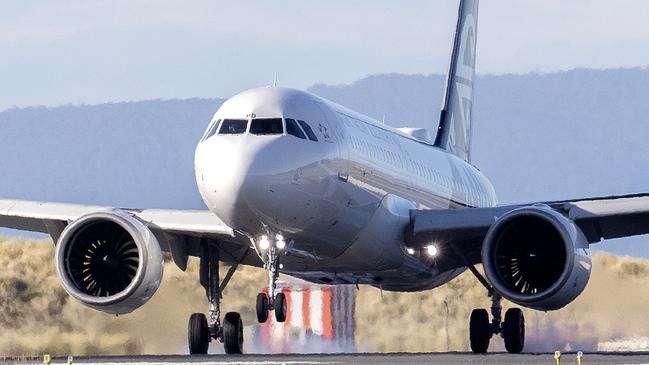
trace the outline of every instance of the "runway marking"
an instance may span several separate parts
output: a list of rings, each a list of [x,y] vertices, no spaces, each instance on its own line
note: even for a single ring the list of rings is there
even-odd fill
[[[206,362],[201,361],[200,365],[287,365],[304,364],[309,365],[332,364],[343,364],[339,361],[204,361]],[[159,365],[166,365],[170,363],[166,362],[144,362],[134,361],[130,363],[136,364]],[[124,365],[124,363],[116,362],[102,362],[101,365]],[[196,363],[186,362],[174,362],[173,365],[196,365]],[[74,362],[77,364],[101,364],[96,362]]]

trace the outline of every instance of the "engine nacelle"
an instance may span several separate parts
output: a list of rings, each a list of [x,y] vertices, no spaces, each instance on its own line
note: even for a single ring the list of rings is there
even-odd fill
[[[163,258],[160,246],[154,235],[142,222],[120,210],[93,213],[82,217],[67,226],[58,240],[56,250],[56,270],[64,288],[68,294],[85,305],[97,310],[111,314],[124,314],[129,313],[146,303],[154,294],[160,285],[163,274]]]
[[[487,277],[496,291],[509,300],[522,306],[544,311],[562,308],[574,300],[584,289],[589,279],[592,263],[588,248],[588,242],[583,233],[572,221],[546,205],[535,205],[514,210],[499,218],[490,229],[484,241],[482,252],[483,265]]]

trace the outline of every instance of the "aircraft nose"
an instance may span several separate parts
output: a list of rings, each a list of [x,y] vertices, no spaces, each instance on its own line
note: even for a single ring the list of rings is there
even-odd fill
[[[201,194],[209,209],[217,215],[222,221],[235,230],[247,230],[254,229],[261,230],[259,220],[255,218],[250,193],[260,189],[259,185],[272,169],[272,160],[266,157],[272,155],[272,139],[265,141],[253,141],[242,136],[235,137],[222,137],[213,143],[207,143],[197,149],[196,154],[196,176]]]

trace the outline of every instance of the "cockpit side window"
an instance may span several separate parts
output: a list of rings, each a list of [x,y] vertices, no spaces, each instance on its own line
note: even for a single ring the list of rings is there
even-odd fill
[[[306,122],[302,120],[298,120],[298,122],[300,125],[304,130],[310,140],[317,142],[319,140],[318,139],[313,131],[310,126]]]
[[[235,119],[224,119],[221,124],[222,124],[219,133],[220,135],[227,134],[241,134],[245,133],[247,126],[249,120]]]
[[[289,118],[285,119],[286,123],[286,128],[287,134],[303,139],[307,139],[304,133],[300,128],[294,119],[287,119]]]
[[[266,119],[252,119],[250,130],[250,134],[261,135],[272,135],[283,134],[283,127],[281,118],[268,118]]]
[[[201,140],[203,141],[209,138],[215,134],[220,124],[221,120],[220,119],[215,121],[208,127],[208,128],[203,137]]]

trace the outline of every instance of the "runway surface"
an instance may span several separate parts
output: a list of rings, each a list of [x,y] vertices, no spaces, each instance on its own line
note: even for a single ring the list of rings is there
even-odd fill
[[[502,353],[496,353],[485,355],[476,355],[465,353],[423,353],[417,354],[396,353],[392,354],[302,354],[280,355],[252,355],[230,356],[223,355],[191,356],[182,355],[174,356],[118,356],[96,357],[73,357],[73,364],[112,364],[119,365],[123,364],[160,365],[170,364],[177,365],[191,364],[210,365],[233,364],[242,365],[246,364],[281,365],[305,364],[309,365],[328,364],[369,364],[373,365],[406,364],[488,365],[495,364],[523,364],[527,365],[542,364],[557,364],[553,354],[531,354],[513,355]],[[583,357],[583,365],[600,364],[612,365],[633,364],[649,364],[649,353],[604,353],[590,354],[586,353]],[[13,364],[43,364],[43,358],[33,359],[3,359],[0,363]],[[561,356],[561,364],[577,364],[577,355],[573,353],[566,353]],[[68,357],[53,357],[51,364],[64,364],[68,362]]]

